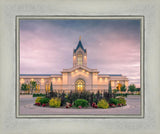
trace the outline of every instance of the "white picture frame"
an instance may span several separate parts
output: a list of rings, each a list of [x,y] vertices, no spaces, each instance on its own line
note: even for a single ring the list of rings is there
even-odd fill
[[[51,1],[48,0],[44,2],[40,1],[32,1],[20,2],[18,1],[12,2],[8,1],[1,1],[0,16],[1,32],[0,30],[1,39],[0,43],[1,51],[0,49],[1,55],[0,57],[1,61],[1,66],[0,70],[1,76],[0,92],[1,98],[0,104],[1,108],[0,120],[0,132],[5,134],[16,133],[46,133],[114,133],[124,133],[149,133],[158,134],[160,130],[159,128],[160,118],[160,109],[158,105],[159,101],[159,95],[160,93],[158,84],[159,82],[159,49],[160,51],[159,39],[160,31],[158,30],[159,26],[159,1],[154,0],[154,2],[146,1],[137,1],[132,2],[128,0],[126,1],[122,0],[118,1],[100,1],[102,2],[94,1],[92,2],[88,0],[86,1],[80,1],[76,2],[71,0],[61,2],[57,0]],[[40,15],[44,16],[46,15],[61,16],[65,15],[72,16],[73,15],[84,16],[144,16],[145,31],[144,60],[144,91],[145,89],[144,100],[145,110],[144,118],[101,118],[55,118],[16,118],[16,82],[16,64],[17,58],[16,51],[17,49],[15,43],[16,38],[15,33],[16,21],[15,17],[21,15]]]

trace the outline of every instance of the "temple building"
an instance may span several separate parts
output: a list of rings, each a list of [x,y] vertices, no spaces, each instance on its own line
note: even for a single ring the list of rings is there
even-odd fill
[[[124,85],[128,88],[128,81],[129,81],[127,77],[120,74],[100,74],[98,70],[96,69],[92,69],[87,67],[87,51],[88,50],[84,49],[82,43],[80,38],[77,47],[73,51],[73,67],[68,69],[63,69],[60,74],[20,74],[20,88],[23,83],[25,83],[29,86],[30,81],[36,81],[37,85],[36,88],[35,93],[45,93],[50,91],[50,86],[52,82],[52,86],[53,90],[58,91],[62,91],[69,92],[70,90],[75,91],[79,91],[88,90],[92,92],[96,92],[97,90],[102,91],[108,91],[109,87],[109,83],[111,83],[111,86],[112,90],[115,89],[120,89],[121,86]],[[23,91],[20,90],[21,94]]]

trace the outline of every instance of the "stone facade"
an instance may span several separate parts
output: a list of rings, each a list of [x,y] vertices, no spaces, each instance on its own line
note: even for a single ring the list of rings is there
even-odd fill
[[[21,84],[25,83],[29,84],[33,80],[37,82],[36,92],[37,93],[45,93],[50,91],[50,85],[52,81],[53,90],[60,91],[65,90],[63,91],[68,92],[71,90],[75,91],[76,90],[80,91],[84,90],[88,90],[94,92],[98,90],[103,91],[108,91],[110,81],[112,90],[118,88],[124,84],[125,84],[128,89],[128,79],[127,77],[120,74],[99,74],[99,71],[96,69],[92,69],[87,67],[87,50],[83,48],[83,46],[81,42],[81,40],[80,39],[76,49],[73,50],[73,67],[69,69],[63,69],[61,73],[62,74],[20,74],[20,86],[21,88]]]

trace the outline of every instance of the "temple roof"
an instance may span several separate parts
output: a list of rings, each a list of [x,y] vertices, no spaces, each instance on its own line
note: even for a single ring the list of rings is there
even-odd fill
[[[58,75],[63,75],[61,74],[20,74],[20,76],[45,76]]]
[[[76,48],[75,50],[74,48],[74,52],[76,52],[77,51],[79,47],[85,52],[86,52],[86,48],[85,50],[82,44],[81,40],[79,40],[79,42]]]
[[[97,74],[99,75],[103,75],[116,76],[122,76],[122,74]]]

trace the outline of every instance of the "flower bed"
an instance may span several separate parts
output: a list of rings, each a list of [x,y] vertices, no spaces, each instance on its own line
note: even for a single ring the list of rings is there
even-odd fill
[[[80,109],[85,108],[101,108],[105,109],[110,108],[121,107],[126,105],[126,101],[124,97],[123,96],[119,96],[115,97],[114,94],[105,93],[104,95],[103,95],[98,92],[96,94],[88,92],[85,91],[85,92],[78,93],[80,92],[73,92],[75,93],[70,92],[69,94],[61,93],[52,93],[44,97],[37,97],[35,101],[35,105],[38,106],[44,107],[65,108],[69,109],[70,108],[76,108]],[[52,95],[54,96],[51,96]]]

